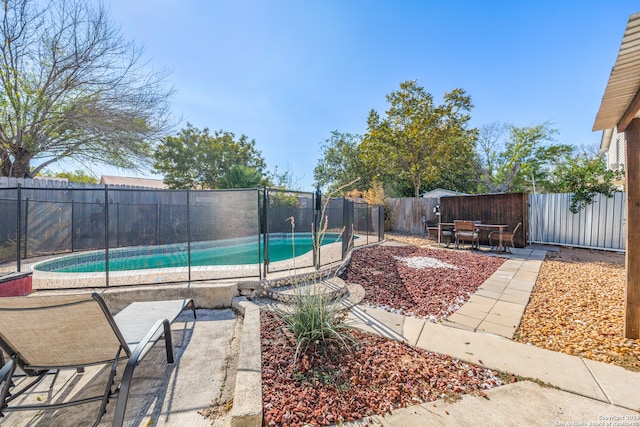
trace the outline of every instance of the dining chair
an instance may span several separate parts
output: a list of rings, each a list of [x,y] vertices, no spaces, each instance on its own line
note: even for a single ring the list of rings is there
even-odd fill
[[[474,221],[458,220],[454,220],[455,238],[456,241],[455,246],[457,250],[461,241],[467,241],[471,242],[471,249],[479,249],[479,232]]]
[[[519,222],[514,229],[510,232],[502,232],[502,242],[506,250],[507,243],[510,243],[511,248],[515,247],[514,246],[514,237],[522,225],[522,222]],[[499,239],[499,231],[494,231],[488,234],[489,242],[490,246],[495,247],[495,246],[492,241],[495,239],[498,243]]]

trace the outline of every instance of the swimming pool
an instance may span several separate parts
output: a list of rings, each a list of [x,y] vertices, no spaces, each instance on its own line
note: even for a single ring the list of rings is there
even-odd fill
[[[191,244],[190,259],[190,266],[212,266],[257,264],[264,261],[264,253],[262,239],[248,238],[221,241],[195,242]],[[188,252],[187,243],[159,246],[109,249],[109,271],[120,271],[183,267],[188,265]],[[93,251],[88,253],[70,255],[49,260],[35,264],[32,268],[37,271],[60,273],[72,273],[105,272],[105,251]],[[310,252],[313,248],[313,240],[310,233],[296,234],[294,240],[290,234],[270,235],[268,245],[270,262],[286,260]],[[339,242],[341,235],[337,233],[327,233],[324,237],[322,245]]]

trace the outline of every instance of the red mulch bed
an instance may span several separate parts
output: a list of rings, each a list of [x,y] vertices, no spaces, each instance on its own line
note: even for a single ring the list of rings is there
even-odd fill
[[[398,313],[426,318],[433,321],[448,317],[467,301],[482,283],[501,266],[505,259],[464,251],[442,250],[408,246],[374,246],[355,251],[348,267],[341,277],[347,282],[360,284],[366,291],[363,303],[371,306],[384,308]],[[420,259],[433,259],[444,262],[450,266],[416,268],[408,266],[406,262],[397,258],[420,258],[416,261],[420,266]],[[428,264],[428,260],[423,260],[423,264]]]
[[[295,344],[293,336],[284,325],[274,314],[263,312],[261,322],[263,401],[263,426],[282,426],[327,425],[359,419],[370,415],[388,413],[395,409],[460,394],[477,393],[484,396],[484,390],[503,384],[496,372],[454,359],[448,356],[433,353],[382,337],[354,330],[353,334],[359,343],[350,350],[336,350],[326,355],[310,350],[294,364]]]
[[[279,426],[328,425],[363,418],[370,415],[389,413],[395,409],[447,397],[470,393],[484,394],[483,390],[503,384],[497,373],[453,358],[412,347],[404,343],[356,330],[352,332],[359,343],[349,351],[343,349],[330,351],[325,354],[318,350],[310,349],[295,363],[295,338],[274,314],[262,312],[261,328],[264,426]],[[354,252],[349,266],[341,277],[347,282],[360,284],[365,290],[364,304],[383,308],[403,314],[423,317],[433,321],[444,318],[456,311],[505,260],[469,252],[438,250],[408,246],[398,247],[375,246]]]

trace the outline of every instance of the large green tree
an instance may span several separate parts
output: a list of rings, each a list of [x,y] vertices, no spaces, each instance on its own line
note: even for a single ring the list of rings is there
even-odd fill
[[[360,147],[361,159],[367,166],[375,170],[378,178],[383,182],[409,182],[414,196],[418,197],[422,189],[437,181],[442,172],[453,165],[457,157],[461,153],[472,155],[475,149],[475,130],[467,127],[472,107],[471,98],[461,89],[455,89],[444,94],[444,104],[436,105],[432,96],[414,81],[405,81],[400,84],[400,89],[385,96],[390,106],[383,118],[374,109],[369,114],[367,132]]]
[[[360,155],[360,146],[363,138],[361,135],[346,133],[341,133],[336,130],[332,132],[331,137],[321,144],[322,156],[319,160],[314,170],[314,178],[316,183],[329,192],[332,192],[348,183],[352,182],[359,177],[358,187],[365,190],[369,188],[371,184],[372,172],[363,161]]]
[[[0,176],[33,177],[48,164],[70,157],[82,163],[100,163],[125,168],[142,168],[148,164],[154,142],[159,141],[169,128],[168,100],[172,91],[165,88],[166,73],[147,70],[140,48],[124,39],[100,2],[80,0],[7,0],[2,2],[0,29],[3,40],[0,50]]]
[[[480,181],[480,165],[477,154],[472,147],[475,141],[474,136],[465,135],[461,141],[448,144],[449,154],[447,162],[439,168],[439,173],[431,182],[426,185],[425,190],[432,190],[438,188],[442,188],[467,193],[474,193],[478,191],[478,184]]]
[[[588,149],[576,150],[571,153],[559,158],[549,175],[538,183],[545,191],[559,193],[572,193],[572,199],[570,207],[571,212],[576,213],[588,205],[592,203],[597,194],[602,194],[608,197],[613,197],[615,191],[622,191],[615,183],[623,177],[623,172],[608,169],[604,158],[601,153],[590,153]]]
[[[526,127],[519,127],[509,124],[492,124],[484,126],[479,130],[478,144],[481,161],[483,179],[481,190],[492,193],[499,192],[528,192],[532,190],[535,183],[543,181],[548,175],[555,164],[557,159],[562,158],[573,151],[574,147],[570,145],[552,143],[553,137],[557,132],[547,121],[537,125]]]
[[[253,169],[262,175],[265,168],[265,162],[260,153],[255,147],[255,141],[242,134],[237,140],[234,134],[221,130],[210,134],[207,128],[200,130],[188,123],[176,136],[167,136],[156,150],[154,167],[159,173],[163,174],[165,183],[172,188],[183,189],[189,188],[196,189],[208,188],[212,189],[219,188],[221,178],[229,172],[235,165],[243,165]]]
[[[261,173],[254,168],[239,164],[233,166],[229,171],[220,178],[218,188],[223,189],[243,189],[259,187],[263,182],[263,177]]]
[[[68,182],[85,183],[94,184],[98,184],[99,182],[98,178],[87,173],[83,170],[68,171],[60,172],[54,172],[47,170],[42,170],[39,176],[48,177],[67,178]]]

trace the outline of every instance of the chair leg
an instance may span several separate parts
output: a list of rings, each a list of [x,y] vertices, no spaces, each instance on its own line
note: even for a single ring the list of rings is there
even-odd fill
[[[5,415],[1,412],[7,404],[7,398],[11,395],[9,391],[12,386],[12,378],[16,368],[15,360],[12,359],[5,363],[4,363],[0,370],[0,386],[1,384],[0,392],[0,417]]]
[[[101,419],[106,412],[106,407],[108,403],[110,397],[114,396],[112,389],[119,359],[121,349],[119,349],[114,360],[112,364],[110,373],[105,386],[105,391],[101,403],[96,421],[93,427],[95,427],[99,424]]]
[[[507,252],[512,253],[512,252],[506,245],[506,241],[505,244],[505,252]],[[513,236],[512,239],[510,241],[511,244],[511,248],[514,248]]]

